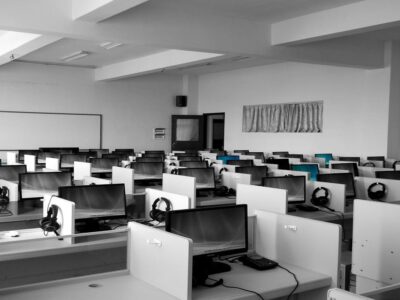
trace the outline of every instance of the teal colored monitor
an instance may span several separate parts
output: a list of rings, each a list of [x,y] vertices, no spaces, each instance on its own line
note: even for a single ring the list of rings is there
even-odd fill
[[[329,167],[329,163],[332,159],[333,161],[333,155],[330,153],[318,153],[320,154],[315,154],[315,157],[321,158],[325,159],[325,166]]]
[[[317,181],[317,177],[319,173],[319,168],[318,164],[294,164],[290,166],[293,171],[297,171],[308,172],[310,175],[310,180],[313,181]]]
[[[240,158],[239,156],[235,155],[220,155],[222,156],[217,156],[217,160],[222,160],[223,162],[223,164],[227,164],[227,161],[230,160],[239,160]]]

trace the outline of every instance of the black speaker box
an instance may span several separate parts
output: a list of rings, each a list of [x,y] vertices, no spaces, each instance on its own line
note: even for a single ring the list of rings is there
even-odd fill
[[[176,107],[186,107],[187,105],[187,96],[182,95],[178,95],[177,97],[176,95]]]

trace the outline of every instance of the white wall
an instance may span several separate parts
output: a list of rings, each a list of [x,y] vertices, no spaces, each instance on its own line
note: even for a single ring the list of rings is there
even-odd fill
[[[271,65],[204,75],[199,77],[199,113],[208,113],[225,111],[225,149],[249,149],[255,151],[269,151],[287,150],[293,153],[306,153],[331,152],[337,155],[386,155],[387,151],[389,90],[390,72],[388,68],[376,70],[368,70],[298,63],[282,63]],[[244,104],[260,104],[294,102],[324,100],[324,120],[323,133],[242,133],[242,109]]]
[[[14,62],[0,68],[0,110],[84,113],[94,113],[103,114],[103,148],[124,148],[133,147],[137,150],[151,149],[170,150],[170,143],[171,115],[180,113],[179,109],[175,107],[175,96],[182,93],[182,81],[180,76],[160,74],[110,82],[94,82],[92,69],[41,65],[28,63]],[[166,139],[162,141],[153,140],[152,132],[154,127],[166,127]],[[3,140],[0,149],[7,149],[7,141]]]

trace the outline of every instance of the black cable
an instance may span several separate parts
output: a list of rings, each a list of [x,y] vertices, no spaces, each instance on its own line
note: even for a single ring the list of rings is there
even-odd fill
[[[289,300],[294,293],[297,289],[299,285],[299,282],[295,273],[294,273],[288,269],[284,267],[279,264],[278,263],[278,267],[286,271],[292,275],[296,282],[296,286],[295,287],[290,293],[287,297],[287,300]]]
[[[254,291],[242,288],[241,287],[231,286],[224,284],[222,280],[222,283],[220,284],[226,288],[236,289],[244,291],[257,295],[260,299],[265,300],[262,296],[262,295]],[[216,282],[220,281],[209,277],[207,279],[211,280],[215,282]]]

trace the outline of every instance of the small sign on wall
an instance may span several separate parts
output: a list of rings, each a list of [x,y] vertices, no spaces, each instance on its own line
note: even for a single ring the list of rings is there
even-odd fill
[[[165,130],[166,132],[165,128],[154,128],[153,131],[153,139],[158,140],[164,140],[165,138]]]

